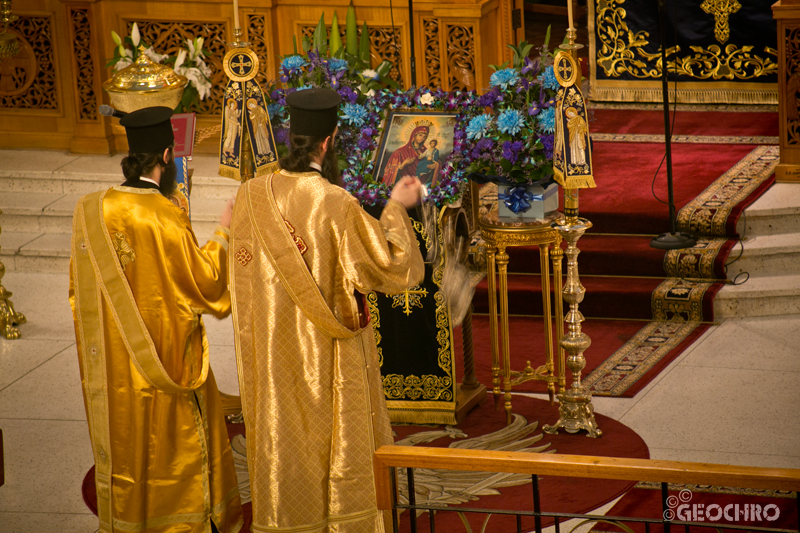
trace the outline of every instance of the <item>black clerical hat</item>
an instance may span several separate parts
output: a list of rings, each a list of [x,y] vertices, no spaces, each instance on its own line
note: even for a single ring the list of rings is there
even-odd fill
[[[174,144],[174,136],[170,119],[173,114],[173,110],[167,107],[150,107],[131,112],[120,120],[120,125],[125,126],[129,147],[129,151],[135,153],[161,153],[168,147]]]
[[[286,97],[286,102],[289,107],[290,123],[290,132],[300,135],[324,137],[332,134],[338,123],[338,107],[342,99],[334,90],[319,88],[314,88],[294,92]]]

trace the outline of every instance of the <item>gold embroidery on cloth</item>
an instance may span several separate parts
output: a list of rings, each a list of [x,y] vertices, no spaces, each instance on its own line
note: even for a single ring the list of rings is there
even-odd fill
[[[448,376],[423,375],[423,376],[391,374],[383,377],[384,390],[388,399],[392,399],[409,398],[415,400],[422,398],[428,400],[443,400],[448,401],[453,399],[453,395],[450,389],[452,386],[452,379]]]
[[[295,235],[295,230],[291,224],[287,220],[283,219],[293,239],[295,244],[298,248],[302,256],[309,249],[301,237]]]
[[[730,38],[729,15],[738,12],[742,5],[736,0],[705,0],[700,6],[705,12],[714,16],[715,20],[715,37],[722,45]]]
[[[243,266],[245,266],[251,261],[253,257],[245,247],[241,247],[235,255],[235,257],[239,263]]]
[[[603,68],[606,76],[617,77],[621,74],[626,73],[639,78],[653,78],[657,79],[661,77],[661,53],[648,53],[643,48],[650,44],[648,32],[643,31],[633,32],[625,21],[626,12],[622,5],[626,0],[598,0],[595,20],[598,30],[596,34],[599,44],[596,61],[597,65]],[[753,79],[777,73],[777,50],[766,46],[763,51],[769,56],[774,56],[775,61],[769,57],[761,57],[752,53],[754,47],[729,44],[723,51],[718,45],[711,45],[707,49],[697,46],[689,46],[695,55],[677,57],[681,47],[672,47],[667,49],[667,56],[674,56],[673,62],[668,62],[668,71],[698,79]],[[727,0],[705,0],[720,3]]]
[[[428,291],[420,285],[415,286],[395,295],[386,295],[393,300],[392,308],[403,307],[403,313],[408,316],[412,313],[412,307],[416,307],[423,308],[422,298],[428,295]]]
[[[115,250],[118,256],[122,270],[124,271],[127,265],[135,261],[136,257],[135,252],[127,241],[125,234],[116,231],[113,241],[114,250]]]
[[[435,313],[437,332],[436,338],[439,345],[437,360],[439,367],[448,375],[440,377],[431,375],[420,378],[415,376],[406,376],[410,378],[423,380],[428,388],[426,399],[437,399],[441,401],[454,401],[454,379],[452,345],[452,330],[446,298],[440,289],[433,294],[436,305]],[[425,419],[425,415],[418,411],[424,406],[415,402],[397,402],[401,398],[418,398],[420,397],[405,396],[403,391],[412,392],[417,389],[411,386],[407,390],[405,384],[401,389],[395,382],[389,388],[384,375],[384,392],[389,403],[390,417],[394,423],[402,423],[407,419],[409,423]],[[379,360],[379,364],[383,366],[383,354],[380,344],[381,338],[378,332],[380,324],[380,314],[377,305],[377,294],[373,292],[366,296],[374,329]],[[432,237],[421,222],[411,219],[413,228],[420,236],[428,250],[433,246]],[[441,254],[440,263],[433,268],[432,281],[437,287],[441,288],[444,269],[444,254]],[[429,423],[439,423],[442,418],[435,413],[431,413]],[[444,247],[442,231],[438,231],[436,237],[440,247]],[[446,208],[443,208],[439,217],[439,226],[441,226],[441,219]],[[405,298],[404,293],[400,293],[394,296]],[[422,287],[417,285],[412,291]],[[415,408],[408,407],[407,404],[412,404]],[[426,297],[428,291],[423,288]]]

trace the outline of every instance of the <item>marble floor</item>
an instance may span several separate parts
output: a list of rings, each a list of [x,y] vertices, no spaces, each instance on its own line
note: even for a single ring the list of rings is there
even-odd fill
[[[800,315],[779,317],[728,319],[711,329],[658,376],[647,388],[631,399],[595,398],[596,411],[623,422],[644,437],[653,458],[771,467],[800,468],[800,416],[796,413],[800,397],[800,355],[794,335],[800,328]],[[29,319],[22,327],[23,339],[10,341],[0,338],[0,427],[3,431],[5,455],[5,485],[0,488],[0,528],[4,533],[95,532],[98,523],[82,501],[80,489],[82,478],[93,463],[81,393],[72,319],[67,298],[69,280],[65,274],[36,274],[8,272],[1,282],[14,293],[13,302]],[[223,392],[238,393],[231,321],[206,318],[213,368]]]

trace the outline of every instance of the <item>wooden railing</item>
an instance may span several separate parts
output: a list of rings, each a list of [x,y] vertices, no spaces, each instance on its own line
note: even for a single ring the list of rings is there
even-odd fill
[[[666,483],[681,484],[694,484],[755,489],[769,489],[800,492],[800,469],[763,468],[703,463],[554,454],[532,454],[520,452],[487,451],[464,449],[397,446],[383,446],[374,454],[374,466],[378,507],[384,510],[415,507],[418,511],[422,506],[414,506],[413,495],[408,506],[398,505],[395,497],[394,468],[417,468],[527,474],[533,476],[534,490],[538,490],[535,477],[540,475],[656,482],[662,483],[662,491],[666,491]],[[526,511],[525,515],[556,516],[536,509],[534,514]],[[796,501],[800,508],[800,495]]]

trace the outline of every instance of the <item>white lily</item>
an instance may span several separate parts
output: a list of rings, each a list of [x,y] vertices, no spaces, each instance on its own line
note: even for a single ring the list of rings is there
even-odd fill
[[[189,54],[188,53],[189,57],[192,62],[195,58],[196,53],[195,51],[195,47],[193,41],[187,38],[186,42]]]
[[[134,22],[132,27],[131,34],[131,39],[134,47],[138,47],[141,39],[140,32],[138,28],[137,23]]]
[[[181,49],[176,58],[176,60],[173,69],[177,72],[178,70],[183,64],[186,58],[187,54],[186,50],[182,49]]]
[[[204,38],[203,37],[199,37],[196,39],[196,43],[195,47],[197,51],[198,56],[203,56],[203,51],[202,53],[203,48]]]
[[[144,53],[149,58],[155,63],[159,64],[169,57],[167,54],[160,54],[154,51],[152,47],[145,49]]]
[[[116,45],[121,46],[122,44],[122,40],[120,36],[114,31],[113,30],[111,31],[112,37]]]

